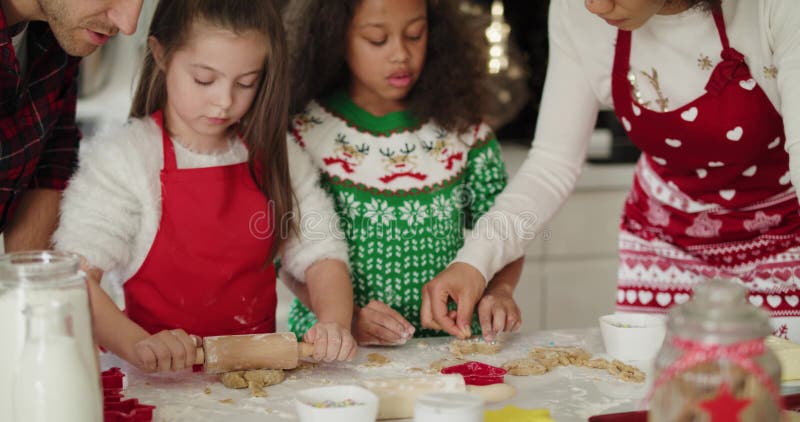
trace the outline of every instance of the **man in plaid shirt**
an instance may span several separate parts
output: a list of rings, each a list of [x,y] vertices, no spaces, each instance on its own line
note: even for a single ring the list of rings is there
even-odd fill
[[[81,135],[75,123],[78,65],[81,57],[91,53],[120,31],[129,35],[135,32],[143,0],[0,0],[0,232],[4,236],[6,252],[49,248],[50,237],[56,226],[61,193],[77,165],[78,143]]]

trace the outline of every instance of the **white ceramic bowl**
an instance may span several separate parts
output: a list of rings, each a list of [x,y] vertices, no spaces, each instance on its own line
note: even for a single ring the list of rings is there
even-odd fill
[[[296,411],[301,422],[373,422],[377,419],[378,407],[378,397],[367,389],[353,385],[339,385],[333,386],[314,388],[299,391],[295,400]],[[336,403],[344,402],[349,399],[358,404],[344,407],[315,407],[314,405],[328,401]]]
[[[600,328],[606,351],[611,357],[623,361],[644,361],[654,359],[662,344],[666,331],[666,320],[664,316],[645,314],[627,314],[622,313],[603,316],[599,318]]]

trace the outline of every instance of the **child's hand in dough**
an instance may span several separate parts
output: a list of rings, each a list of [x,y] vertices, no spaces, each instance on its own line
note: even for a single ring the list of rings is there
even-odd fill
[[[410,323],[400,314],[389,306],[382,302],[375,300],[371,300],[365,307],[356,309],[354,313],[353,324],[353,332],[359,345],[396,345],[403,344],[412,337],[415,331],[414,326]]]
[[[496,334],[505,331],[510,332],[518,330],[522,322],[520,310],[513,297],[513,292],[507,291],[503,289],[493,289],[490,287],[481,299],[478,305],[478,309],[479,319],[483,336],[486,341],[494,341]]]
[[[140,340],[133,345],[133,365],[146,372],[162,372],[175,371],[190,368],[195,364],[197,346],[200,342],[197,337],[191,336],[181,329],[165,330]]]
[[[313,358],[319,361],[330,362],[337,360],[341,361],[344,360],[350,361],[354,358],[357,350],[357,344],[350,331],[336,323],[330,323],[318,322],[307,331],[304,336],[304,341],[314,346]]]

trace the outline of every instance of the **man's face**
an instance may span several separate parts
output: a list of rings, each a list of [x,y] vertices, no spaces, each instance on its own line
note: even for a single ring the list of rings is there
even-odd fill
[[[135,33],[143,0],[37,0],[44,20],[48,23],[62,48],[69,54],[73,56],[86,56],[90,54],[120,31],[128,35]]]

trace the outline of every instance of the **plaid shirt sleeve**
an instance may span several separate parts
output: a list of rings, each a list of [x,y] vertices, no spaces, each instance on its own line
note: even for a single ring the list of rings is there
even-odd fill
[[[47,139],[38,163],[31,179],[30,188],[42,188],[60,190],[65,189],[68,181],[77,167],[77,158],[79,143],[82,136],[75,122],[75,116],[77,97],[77,70],[75,69],[67,88],[61,115],[52,130],[52,135]]]

